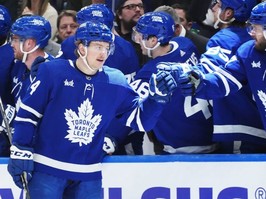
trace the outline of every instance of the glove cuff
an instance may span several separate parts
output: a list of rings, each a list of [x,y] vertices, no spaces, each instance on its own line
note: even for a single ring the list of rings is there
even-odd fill
[[[22,147],[14,145],[13,144],[10,148],[10,153],[11,151],[10,157],[11,159],[28,160],[33,160],[33,149],[31,148],[26,147]]]

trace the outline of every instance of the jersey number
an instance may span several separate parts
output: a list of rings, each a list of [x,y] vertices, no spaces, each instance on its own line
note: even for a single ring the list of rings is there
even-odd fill
[[[220,56],[218,57],[224,61],[224,62],[228,62],[229,61],[229,57],[226,55],[231,55],[231,51],[227,49],[224,49],[219,46],[215,47],[212,47],[207,50],[206,54],[211,55],[215,55]]]
[[[193,105],[192,104],[192,97],[189,96],[185,98],[184,105],[184,110],[186,117],[189,117],[201,111],[206,119],[210,118],[212,116],[208,106],[209,106],[209,104],[207,100],[200,99],[196,98],[197,103]],[[141,82],[141,80],[136,80],[130,84],[133,89],[139,94],[141,98],[145,98],[148,97],[149,93],[149,83],[147,82]]]
[[[30,86],[31,90],[30,94],[32,95],[36,90],[37,88],[40,84],[41,83],[39,79],[38,81],[37,81]]]

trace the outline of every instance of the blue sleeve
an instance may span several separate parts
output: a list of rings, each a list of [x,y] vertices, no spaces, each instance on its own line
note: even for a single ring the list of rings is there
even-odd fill
[[[38,122],[42,117],[45,110],[46,105],[49,101],[50,87],[53,83],[49,84],[51,80],[49,73],[45,66],[45,63],[41,63],[39,67],[37,75],[35,79],[30,86],[28,91],[26,95],[23,99],[16,117],[14,123],[15,130],[13,138],[13,142],[25,146],[29,146],[29,147],[33,145],[34,132],[36,131]],[[50,79],[50,81],[46,80]]]

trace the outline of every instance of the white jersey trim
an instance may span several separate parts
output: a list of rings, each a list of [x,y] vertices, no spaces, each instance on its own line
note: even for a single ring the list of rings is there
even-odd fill
[[[218,148],[218,145],[216,144],[211,144],[213,145],[199,146],[188,146],[184,147],[174,148],[172,146],[168,145],[164,145],[163,151],[164,150],[166,152],[173,154],[184,153],[188,154],[197,153],[210,153],[214,151]]]
[[[83,173],[89,173],[98,172],[102,170],[102,164],[100,163],[91,164],[87,165],[83,165],[70,163],[60,161],[35,153],[33,159],[35,162],[51,167],[61,170],[70,172]]]
[[[247,134],[252,136],[259,137],[265,139],[266,139],[266,131],[262,129],[260,129],[253,127],[242,125],[214,125],[214,134],[227,134],[238,133]]]

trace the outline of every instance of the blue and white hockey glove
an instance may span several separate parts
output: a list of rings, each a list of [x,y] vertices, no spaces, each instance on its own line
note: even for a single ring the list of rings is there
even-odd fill
[[[159,90],[160,91],[164,94],[169,94],[173,92],[177,87],[179,87],[180,82],[184,83],[185,82],[189,82],[189,78],[185,75],[188,71],[191,71],[191,66],[190,66],[187,64],[176,63],[170,62],[161,62],[156,66],[158,71],[156,76],[157,76],[156,80],[157,82],[157,86]]]
[[[201,88],[200,85],[203,75],[199,69],[194,66],[189,66],[191,65],[186,64],[167,62],[162,62],[157,65],[158,72],[157,75],[158,89],[163,93],[169,92],[173,92],[176,88],[180,88],[184,96],[189,96],[193,95]]]
[[[12,145],[10,149],[11,153],[10,158],[8,164],[8,171],[12,177],[14,182],[18,187],[22,189],[25,187],[25,183],[26,183],[31,180],[34,166],[33,157],[33,149],[28,147],[24,147],[16,145]],[[23,181],[26,180],[26,182]]]
[[[149,97],[159,103],[160,103],[164,104],[169,102],[171,97],[171,93],[162,93],[159,89],[158,85],[159,85],[157,82],[157,78],[156,74],[152,74],[152,75],[149,81]],[[160,86],[164,88],[162,90],[168,89],[166,84],[165,86],[161,81],[160,83]]]
[[[13,122],[15,117],[16,111],[15,107],[12,106],[12,105],[6,104],[8,105],[3,105],[4,110],[6,118],[7,121],[10,127],[14,126],[13,125]],[[0,115],[0,123],[1,121],[0,125],[1,123],[0,128],[0,132],[4,132],[3,131],[7,133],[8,133],[7,130],[5,122],[3,118],[2,119],[2,115]],[[11,130],[13,130],[12,128]]]
[[[196,93],[200,91],[203,86],[203,76],[204,76],[200,70],[198,69],[193,69],[192,71],[187,73],[186,75],[186,79],[189,78],[189,82],[187,82],[187,79],[185,83],[178,82],[180,83],[180,87],[181,91],[182,92],[184,96],[192,96],[196,94]]]
[[[110,155],[115,152],[117,146],[116,142],[114,138],[106,134],[104,138],[104,141],[103,148],[102,148],[104,152],[107,152],[105,153]]]

